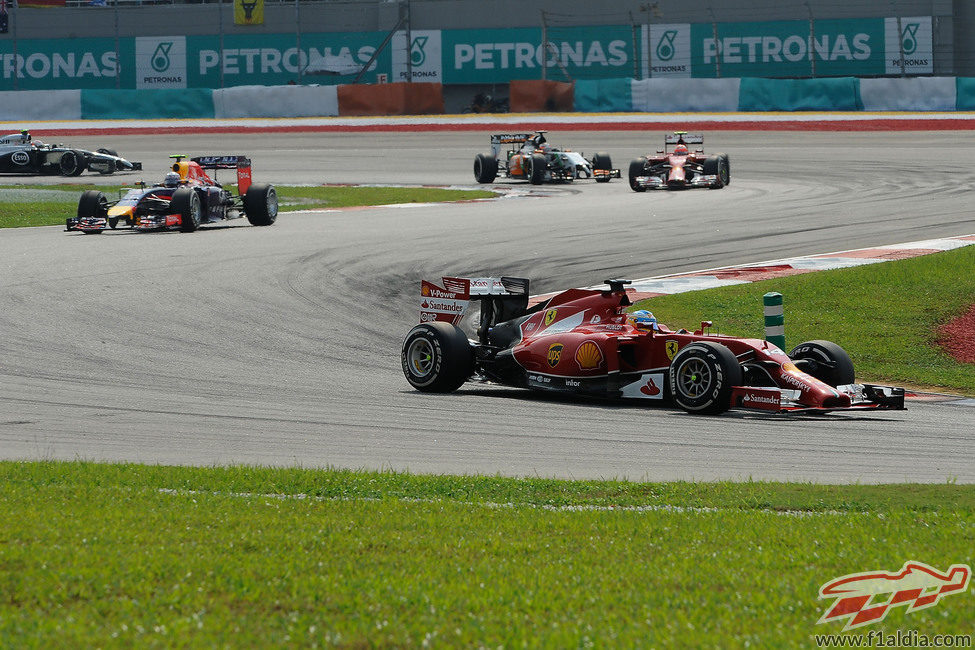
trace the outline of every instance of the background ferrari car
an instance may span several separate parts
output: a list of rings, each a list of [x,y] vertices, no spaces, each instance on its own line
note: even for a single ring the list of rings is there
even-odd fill
[[[904,389],[854,383],[854,367],[847,353],[835,343],[819,340],[804,342],[787,354],[768,341],[710,334],[711,322],[703,322],[699,331],[672,330],[652,319],[634,319],[625,312],[630,303],[625,290],[626,280],[607,280],[607,290],[570,289],[528,309],[528,279],[518,278],[444,278],[442,286],[425,280],[421,285],[420,323],[407,334],[402,347],[401,364],[408,382],[422,392],[451,392],[470,379],[526,388],[567,392],[606,398],[662,402],[667,399],[690,413],[717,414],[734,407],[775,412],[823,412],[842,409],[904,409]],[[472,341],[459,326],[472,299],[480,303],[479,325]]]
[[[33,140],[29,132],[25,130],[17,134],[10,134],[0,138],[0,173],[38,174],[72,176],[77,176],[88,170],[103,174],[111,174],[117,171],[142,170],[141,162],[131,162],[118,156],[116,151],[106,148],[100,148],[95,152],[79,149],[61,144],[46,144]]]
[[[121,223],[139,230],[154,230],[177,227],[183,232],[193,232],[202,224],[246,216],[251,225],[266,226],[275,223],[278,211],[277,193],[271,184],[251,184],[251,160],[245,156],[236,155],[199,157],[184,161],[185,155],[171,156],[175,161],[164,182],[150,187],[141,182],[139,187],[126,190],[118,201],[110,202],[104,194],[97,190],[84,191],[79,201],[77,216],[66,219],[66,230],[97,234],[108,228],[114,229]],[[208,175],[205,170],[236,169],[238,194],[234,194]]]
[[[492,153],[477,154],[474,163],[474,176],[478,183],[491,183],[498,177],[526,180],[533,184],[557,181],[569,182],[579,178],[594,178],[598,183],[621,177],[620,170],[613,169],[609,153],[598,152],[590,160],[576,152],[549,145],[545,137],[546,130],[532,133],[498,134],[491,136]],[[506,152],[501,152],[504,144],[511,145]]]
[[[677,189],[700,188],[719,189],[730,184],[730,164],[728,155],[723,153],[706,155],[702,147],[693,149],[688,145],[703,145],[703,135],[689,135],[682,131],[678,131],[673,134],[665,135],[664,148],[653,155],[637,158],[630,163],[629,174],[629,182],[632,189],[637,192],[642,192],[648,189]],[[667,150],[673,144],[673,151]]]

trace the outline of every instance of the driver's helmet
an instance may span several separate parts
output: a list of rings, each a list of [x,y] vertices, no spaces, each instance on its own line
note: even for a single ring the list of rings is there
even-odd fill
[[[658,329],[656,317],[648,310],[637,310],[627,315],[627,323],[641,329],[649,329],[656,330]]]
[[[679,144],[674,148],[673,153],[675,155],[688,155],[689,151],[687,146],[684,144]]]
[[[178,187],[180,183],[180,177],[178,173],[174,171],[170,171],[165,175],[163,183],[165,187]]]

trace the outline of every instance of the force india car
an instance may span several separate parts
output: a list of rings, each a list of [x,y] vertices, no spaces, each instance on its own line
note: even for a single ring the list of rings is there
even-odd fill
[[[117,171],[142,170],[142,164],[138,162],[131,162],[121,157],[112,149],[101,148],[94,152],[79,149],[60,144],[46,144],[33,140],[29,132],[25,130],[17,134],[10,134],[0,138],[0,173],[41,174],[72,176],[77,176],[88,170],[104,174],[111,174]]]
[[[704,321],[699,331],[672,330],[660,324],[646,328],[628,323],[626,309],[630,304],[625,290],[626,280],[607,280],[607,290],[570,289],[530,308],[527,278],[470,278],[444,277],[441,285],[424,280],[421,284],[420,324],[408,333],[402,346],[401,365],[408,382],[420,392],[452,392],[468,380],[493,382],[516,387],[583,394],[590,396],[663,403],[664,399],[691,413],[717,414],[734,407],[774,412],[824,412],[843,409],[904,409],[904,389],[855,383],[851,358],[836,344],[820,340],[801,343],[787,355],[768,341],[709,333],[711,322]],[[472,300],[480,303],[479,325],[472,341],[459,326]]]
[[[613,169],[609,153],[597,152],[591,160],[576,152],[551,146],[546,142],[545,131],[536,131],[535,133],[499,134],[491,136],[492,153],[477,154],[474,163],[474,176],[478,183],[491,183],[499,176],[512,179],[526,180],[533,184],[562,181],[570,182],[578,178],[593,178],[598,182],[608,182],[613,178],[621,178],[620,170]],[[504,154],[501,147],[505,144],[511,145]]]
[[[186,156],[177,155],[171,171],[172,186],[162,184],[148,187],[142,182],[138,188],[127,189],[118,201],[110,202],[102,191],[86,190],[79,200],[77,216],[66,220],[66,230],[97,234],[108,228],[115,229],[121,222],[138,230],[154,230],[177,227],[183,232],[193,232],[202,224],[245,216],[253,226],[268,226],[275,222],[278,211],[277,194],[272,184],[251,184],[251,161],[245,156],[236,155],[199,157],[185,160]],[[204,170],[236,169],[239,195],[233,195]]]
[[[730,184],[730,164],[728,155],[723,153],[706,155],[702,148],[690,149],[687,145],[703,145],[703,135],[689,135],[682,131],[678,131],[671,135],[665,135],[664,150],[658,150],[656,154],[638,158],[632,161],[629,170],[629,184],[634,191],[643,192],[649,189],[677,189],[700,188],[719,189]],[[674,145],[674,150],[668,151],[669,145]]]

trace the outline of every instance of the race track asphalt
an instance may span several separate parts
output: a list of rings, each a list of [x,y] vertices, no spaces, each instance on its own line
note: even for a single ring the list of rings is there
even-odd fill
[[[975,480],[975,409],[962,403],[910,403],[908,412],[783,417],[734,412],[718,417],[693,417],[678,410],[582,401],[489,386],[468,386],[449,396],[413,392],[399,370],[399,344],[416,319],[419,280],[449,274],[504,274],[530,277],[534,293],[595,284],[609,277],[639,277],[975,232],[969,197],[975,185],[966,133],[724,132],[706,134],[705,147],[731,155],[732,185],[720,191],[634,194],[623,181],[559,186],[492,202],[283,214],[272,228],[252,228],[243,220],[191,234],[114,232],[91,237],[54,228],[0,229],[0,459],[78,459],[204,465],[233,463],[393,469],[440,473],[646,479],[757,479],[865,482]],[[85,176],[96,183],[161,179],[171,153],[251,155],[256,182],[472,185],[472,155],[487,149],[488,133],[392,133],[75,137],[76,146],[111,146],[131,160],[143,160],[147,172],[111,177]],[[624,173],[631,157],[655,149],[663,134],[632,132],[550,134],[550,141],[590,154],[605,149]]]

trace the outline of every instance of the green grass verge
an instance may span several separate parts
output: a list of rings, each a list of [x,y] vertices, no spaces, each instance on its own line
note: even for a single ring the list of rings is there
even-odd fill
[[[775,290],[783,295],[787,351],[805,340],[829,339],[844,347],[854,361],[858,380],[893,383],[975,395],[975,365],[956,362],[936,345],[937,328],[965,312],[975,301],[975,274],[970,273],[975,261],[975,246],[904,260],[767,280],[754,283],[652,298],[633,307],[651,309],[659,320],[672,328],[698,329],[702,319],[715,322],[711,332],[764,339],[763,294]]]
[[[422,187],[298,186],[275,186],[279,200],[279,211],[286,212],[299,210],[407,203],[436,202],[491,198],[497,196],[495,192],[480,190],[462,190]],[[53,225],[62,225],[67,217],[76,214],[78,197],[87,189],[100,189],[111,199],[118,198],[119,186],[63,185],[8,185],[0,187],[0,228]],[[72,192],[73,196],[56,200],[44,198],[53,191]],[[38,192],[38,200],[24,201],[19,197],[32,190]],[[228,186],[232,191],[236,191],[235,186]]]
[[[829,602],[817,600],[819,585],[853,571],[899,569],[904,560],[919,560],[945,570],[952,563],[973,563],[975,487],[954,485],[829,486],[765,483],[662,484],[441,476],[251,467],[201,468],[49,462],[0,464],[0,507],[5,516],[0,532],[0,637],[6,647],[362,647],[430,645],[444,647],[809,647],[814,633],[839,632],[840,624],[815,625]],[[972,605],[967,592],[910,615],[898,606],[875,631],[916,628],[926,634],[970,633]],[[640,511],[618,509],[622,506],[657,508]]]

